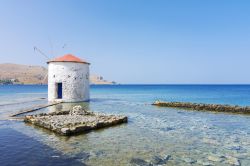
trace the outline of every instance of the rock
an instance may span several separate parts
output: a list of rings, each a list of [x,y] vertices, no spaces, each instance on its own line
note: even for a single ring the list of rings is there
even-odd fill
[[[236,158],[231,156],[226,156],[227,159],[226,162],[227,163],[231,165],[238,166],[242,165],[241,164],[239,160],[239,159]]]
[[[69,114],[72,115],[88,115],[89,113],[89,112],[83,109],[82,106],[78,105],[76,106],[75,106],[71,109],[73,110],[70,110]]]
[[[242,149],[242,147],[240,146],[233,146],[229,147],[230,150],[234,150],[238,151]]]
[[[165,155],[163,159],[166,163],[168,160],[170,160],[171,156],[172,155]]]
[[[88,160],[90,156],[90,154],[85,152],[82,152],[77,154],[72,158],[84,161]]]
[[[98,157],[103,156],[105,156],[105,152],[103,151],[99,151],[94,154]]]
[[[152,160],[151,161],[152,164],[155,165],[159,165],[166,164],[166,162],[161,158],[157,156],[154,156]]]
[[[162,101],[158,100],[154,102],[153,105],[157,105],[161,103],[161,102]]]
[[[69,128],[63,128],[62,127],[61,132],[66,135],[69,131]]]
[[[208,162],[203,162],[202,165],[205,166],[213,166],[213,164]]]
[[[205,160],[199,159],[198,161],[197,159],[197,164],[205,166],[213,166],[215,164],[210,163],[210,162]]]
[[[210,161],[217,162],[221,162],[223,159],[217,156],[208,156],[208,160]]]
[[[138,158],[132,158],[130,162],[133,166],[154,166],[150,163],[149,163],[142,159]]]
[[[151,164],[154,165],[163,165],[167,164],[168,161],[171,157],[171,155],[165,155],[164,157],[154,156],[151,161]]]
[[[92,158],[102,157],[106,156],[105,152],[103,151],[91,151],[90,154]]]
[[[186,163],[193,164],[197,161],[196,160],[189,158],[185,158],[183,159]]]

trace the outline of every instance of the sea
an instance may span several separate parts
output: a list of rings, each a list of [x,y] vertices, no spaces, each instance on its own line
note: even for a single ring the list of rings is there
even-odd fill
[[[0,166],[43,166],[47,165],[60,166],[79,165],[102,166],[118,166],[175,165],[220,165],[224,166],[231,165],[235,165],[250,166],[250,116],[227,113],[217,113],[201,111],[195,111],[177,108],[169,108],[159,107],[151,105],[155,100],[168,101],[175,101],[246,106],[250,106],[250,85],[101,85],[91,86],[90,90],[91,98],[90,102],[74,103],[65,103],[43,109],[33,113],[49,112],[54,111],[67,110],[76,105],[81,105],[86,109],[96,112],[119,115],[124,115],[128,116],[128,123],[69,137],[65,136],[61,136],[49,131],[23,122],[23,121],[10,119],[10,115],[16,112],[38,105],[47,104],[47,85],[0,85]]]

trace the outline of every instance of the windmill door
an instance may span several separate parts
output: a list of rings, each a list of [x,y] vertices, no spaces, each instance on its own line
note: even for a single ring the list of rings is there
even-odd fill
[[[57,97],[58,99],[62,99],[62,83],[57,83]]]

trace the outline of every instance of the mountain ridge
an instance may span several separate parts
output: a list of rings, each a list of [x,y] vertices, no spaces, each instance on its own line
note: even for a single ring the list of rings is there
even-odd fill
[[[4,63],[0,64],[0,84],[47,84],[47,72],[48,72],[46,67],[33,65],[28,65],[9,63]],[[90,84],[99,85],[110,85],[117,84],[113,81],[110,81],[104,80],[102,76],[96,75],[90,75]]]

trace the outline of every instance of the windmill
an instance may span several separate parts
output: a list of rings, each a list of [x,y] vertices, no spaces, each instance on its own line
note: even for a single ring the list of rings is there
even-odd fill
[[[35,54],[36,52],[40,54],[41,55],[47,59],[45,60],[50,60],[51,58],[40,49],[38,47],[34,46],[34,50]],[[47,73],[43,76],[43,80],[41,82],[42,84],[46,83],[45,80],[46,80],[48,76],[48,72],[45,72]],[[53,57],[53,48],[51,43],[51,53]],[[62,47],[62,49],[66,48],[67,44],[64,44]]]

